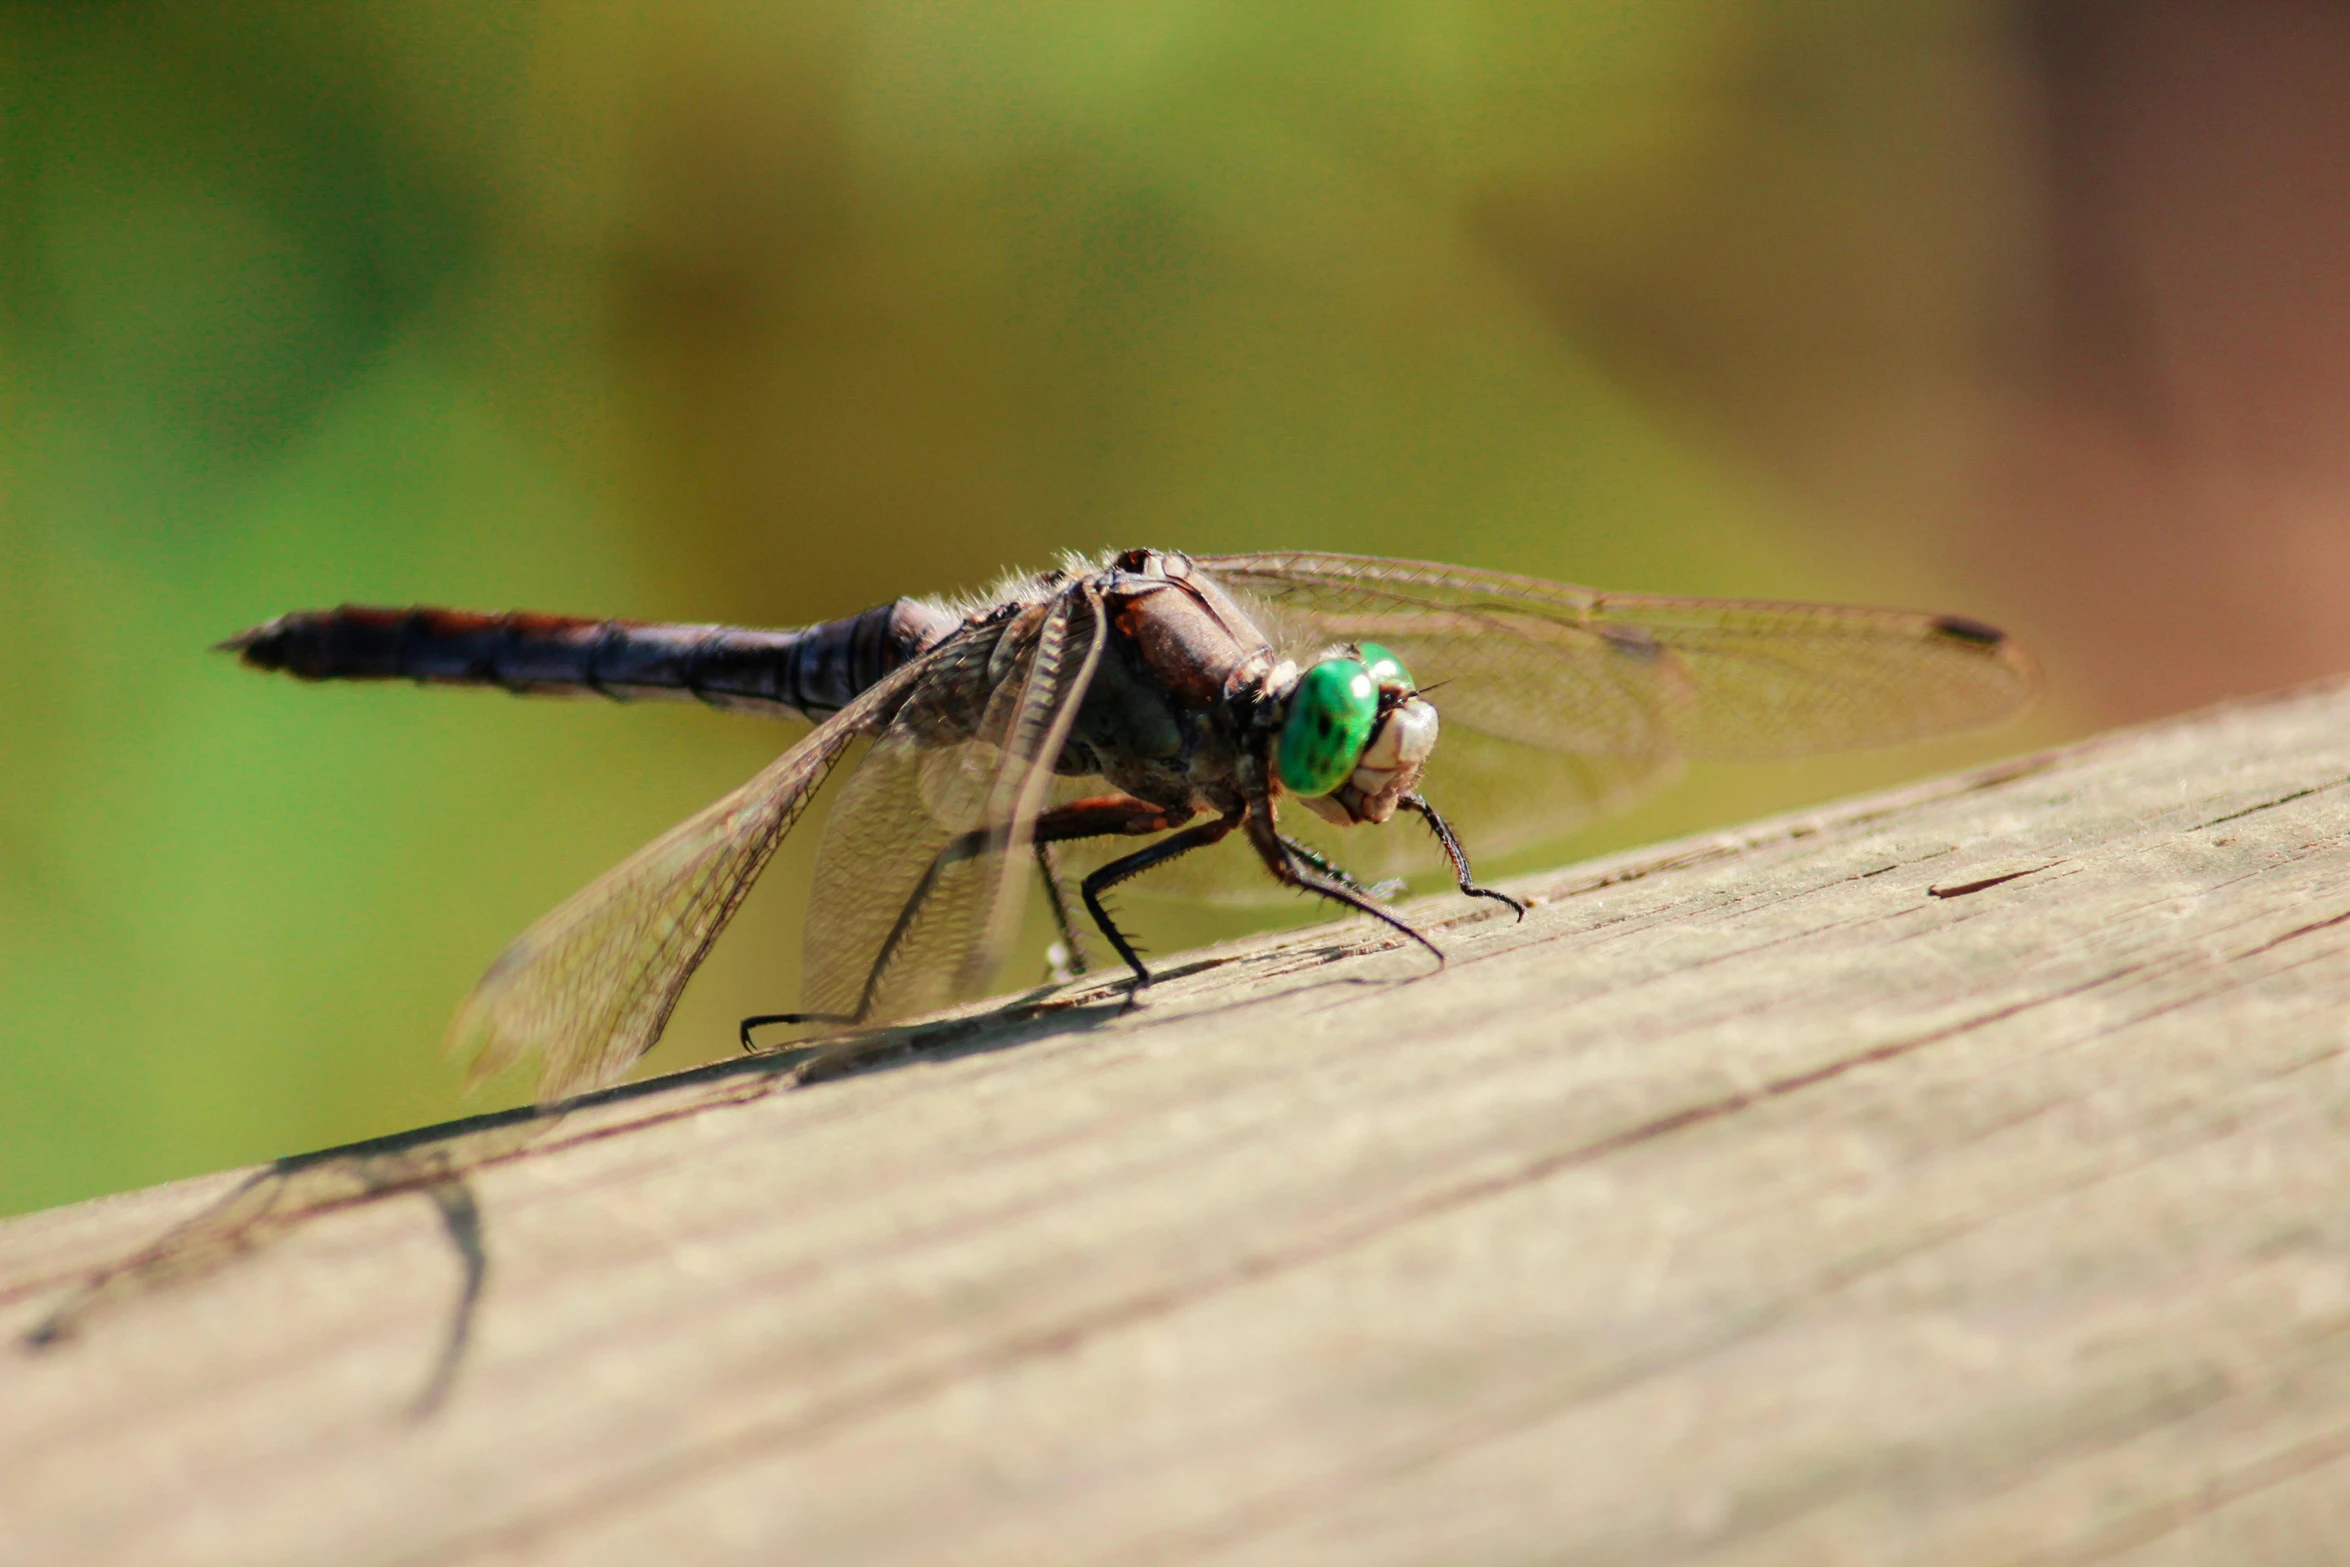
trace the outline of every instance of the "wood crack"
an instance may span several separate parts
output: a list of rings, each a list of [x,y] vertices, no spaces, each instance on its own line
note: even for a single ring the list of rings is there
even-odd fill
[[[2202,831],[2270,810],[2340,787],[2350,779],[2338,779],[2321,784],[2307,786],[2201,823],[2195,830]]]

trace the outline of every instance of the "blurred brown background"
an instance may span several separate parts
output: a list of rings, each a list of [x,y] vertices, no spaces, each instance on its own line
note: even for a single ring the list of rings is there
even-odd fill
[[[1784,3],[1063,7],[243,3],[0,5],[0,642],[10,672],[0,788],[0,1212],[411,1125],[472,1107],[432,1048],[450,1008],[502,942],[571,889],[774,754],[789,732],[717,714],[262,681],[201,650],[290,606],[420,601],[788,625],[1105,544],[1338,548],[1456,560],[1626,588],[1911,602],[2006,623],[2042,656],[2051,698],[2035,725],[1963,747],[1699,778],[1581,849],[1715,821],[2343,668],[2350,373],[2350,9],[2313,0]],[[649,1068],[729,1050],[732,1017],[793,998],[804,843],[787,850]],[[1225,915],[1167,910],[1144,935],[1162,949],[1238,927]]]

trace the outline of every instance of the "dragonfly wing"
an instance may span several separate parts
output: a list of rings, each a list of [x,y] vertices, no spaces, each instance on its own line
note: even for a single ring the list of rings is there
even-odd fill
[[[2037,680],[2030,659],[2001,633],[1967,620],[1902,611],[1606,593],[1537,578],[1367,556],[1303,553],[1207,556],[1197,563],[1235,595],[1283,650],[1303,660],[1330,643],[1377,641],[1397,652],[1441,714],[1443,734],[1428,768],[1427,792],[1473,847],[1488,853],[1554,838],[1671,780],[1687,758],[1762,759],[1886,745],[1980,727],[2013,715],[2029,703]],[[1375,876],[1415,848],[1391,834],[1332,834],[1332,856]]]
[[[1397,651],[1423,687],[1445,687],[1433,697],[1447,730],[1462,725],[1547,750],[1638,756],[1668,751],[1689,758],[1766,759],[1892,744],[1986,726],[2020,712],[2034,694],[2037,672],[2022,650],[1995,629],[1954,617],[1903,611],[1606,593],[1526,577],[1375,557],[1301,553],[1206,557],[1198,563],[1264,613],[1267,631],[1303,650],[1328,642],[1378,641]]]
[[[472,1055],[476,1078],[502,1070],[535,1049],[541,1056],[539,1094],[542,1102],[610,1083],[657,1040],[688,980],[775,851],[852,741],[882,725],[941,655],[935,652],[904,666],[828,719],[751,780],[655,840],[533,925],[498,958],[463,1004],[449,1031],[451,1048]]]
[[[984,991],[1019,920],[1034,867],[1029,851],[1035,819],[1053,793],[1054,769],[1100,657],[1106,623],[1090,586],[1079,582],[968,639],[951,661],[905,703],[851,779],[826,823],[807,919],[804,1005],[811,1011],[876,1022],[906,1016]]]

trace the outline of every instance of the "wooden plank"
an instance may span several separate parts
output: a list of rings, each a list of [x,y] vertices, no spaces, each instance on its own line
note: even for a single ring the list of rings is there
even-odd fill
[[[1451,898],[1425,906],[1454,960],[1443,972],[1360,923],[1212,950],[1131,1013],[1095,993],[901,1033],[865,1062],[744,1063],[609,1096],[569,1111],[85,1204],[0,1225],[0,1326],[25,1336],[78,1298],[71,1337],[0,1356],[0,1560],[145,1563],[808,1562],[2314,1562],[2339,1560],[2350,1513],[2350,687],[2218,711],[1983,773],[1570,869],[1523,885],[1541,901],[1522,925]]]

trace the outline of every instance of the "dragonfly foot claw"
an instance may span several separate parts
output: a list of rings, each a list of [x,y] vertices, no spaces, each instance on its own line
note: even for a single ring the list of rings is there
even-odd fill
[[[817,1013],[788,1013],[749,1016],[740,1021],[739,1035],[742,1051],[747,1054],[757,1053],[758,1049],[752,1038],[753,1029],[769,1025],[799,1025],[819,1023],[824,1024],[847,1025],[856,1023],[860,1019],[845,1015]]]
[[[1522,922],[1530,906],[1524,901],[1506,893],[1480,886],[1468,886],[1461,889],[1468,895],[1501,903],[1511,910],[1517,922]]]

